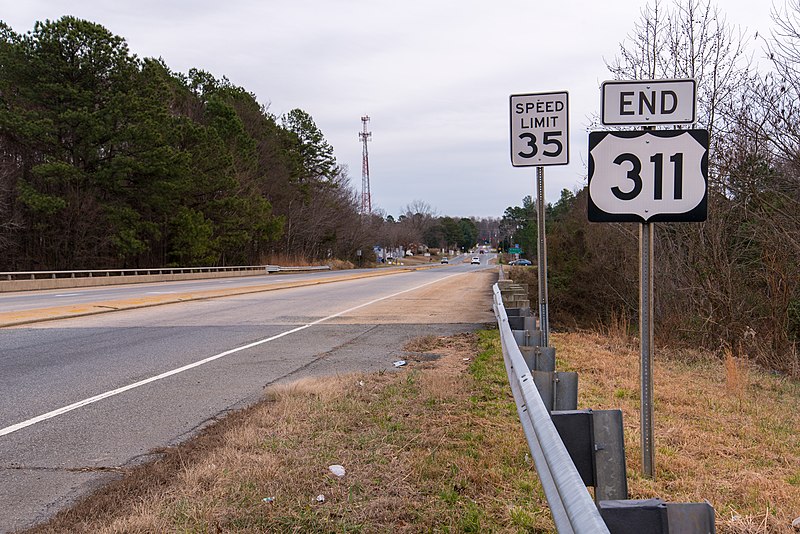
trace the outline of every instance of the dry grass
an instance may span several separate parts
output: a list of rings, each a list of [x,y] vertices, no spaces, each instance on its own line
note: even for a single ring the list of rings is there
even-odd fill
[[[605,337],[578,333],[554,336],[559,356],[571,369],[580,372],[579,406],[601,409],[621,408],[624,421],[630,498],[660,497],[673,502],[711,502],[716,511],[718,533],[791,533],[791,521],[800,514],[800,420],[797,410],[800,405],[800,382],[761,371],[746,361],[727,355],[725,362],[706,354],[671,355],[662,350],[656,352],[654,383],[655,413],[656,477],[653,481],[642,477],[639,420],[639,353],[633,343],[625,348]]]
[[[325,262],[325,264],[329,266],[332,270],[347,270],[355,268],[355,264],[349,261],[342,260],[336,259],[332,259]]]
[[[403,350],[410,352],[431,352],[435,350],[439,343],[439,338],[433,335],[425,335],[413,339],[406,343]]]
[[[349,261],[341,260],[335,258],[327,260],[314,260],[299,254],[293,254],[285,253],[273,253],[262,257],[262,264],[271,265],[277,265],[285,267],[301,267],[327,265],[333,270],[346,270],[355,268],[355,264]]]
[[[318,261],[312,261],[303,255],[297,254],[292,254],[283,252],[281,253],[273,253],[263,256],[260,263],[267,265],[294,266],[302,266],[319,265],[322,263]]]

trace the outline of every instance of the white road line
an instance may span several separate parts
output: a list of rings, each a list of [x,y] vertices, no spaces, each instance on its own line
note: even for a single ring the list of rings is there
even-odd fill
[[[57,294],[53,296],[55,297],[66,297],[77,296],[81,294],[79,293],[70,293],[66,294]]]
[[[395,297],[447,279],[455,276],[459,276],[466,273],[457,273],[435,280],[355,306],[309,323],[286,331],[276,335],[225,351],[198,361],[128,385],[96,395],[7,427],[0,429],[0,437],[18,431],[22,429],[105,399],[169,377],[206,364],[229,355],[264,344],[311,327],[381,301]]]

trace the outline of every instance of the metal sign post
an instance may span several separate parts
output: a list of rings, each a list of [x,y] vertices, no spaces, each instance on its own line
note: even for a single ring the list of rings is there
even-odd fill
[[[541,336],[541,342],[543,347],[549,347],[549,331],[547,269],[547,253],[545,223],[544,169],[541,165],[536,168],[536,178],[537,198],[536,202],[537,214],[537,227],[538,233],[537,247],[538,273],[538,302]]]
[[[653,421],[654,417],[653,396],[653,273],[654,223],[640,223],[640,320],[639,324],[640,332],[640,353],[641,357],[640,368],[641,401],[640,406],[642,464],[644,477],[653,478],[655,470]]]

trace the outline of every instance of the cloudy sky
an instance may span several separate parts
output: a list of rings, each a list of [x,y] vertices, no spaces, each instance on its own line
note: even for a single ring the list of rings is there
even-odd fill
[[[430,204],[439,215],[499,217],[509,205],[520,205],[524,195],[534,195],[535,168],[512,168],[509,153],[509,94],[569,91],[570,165],[545,168],[546,200],[555,201],[563,188],[576,189],[585,183],[589,117],[600,110],[600,83],[610,77],[604,63],[615,58],[620,44],[633,29],[646,0],[477,1],[469,0],[114,0],[0,0],[0,18],[19,33],[31,30],[35,21],[72,15],[98,23],[126,39],[132,52],[140,57],[162,57],[173,71],[185,72],[194,67],[231,80],[251,92],[277,116],[298,107],[310,113],[333,147],[340,162],[348,166],[352,185],[361,190],[361,115],[369,114],[372,139],[369,145],[372,205],[396,216],[404,206],[418,199]],[[749,35],[770,33],[770,1],[718,0],[718,6],[730,25]],[[753,56],[763,56],[760,43],[753,42]]]

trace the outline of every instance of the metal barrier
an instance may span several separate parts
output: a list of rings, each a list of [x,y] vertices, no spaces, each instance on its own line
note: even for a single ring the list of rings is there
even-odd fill
[[[34,271],[0,272],[0,292],[74,288],[122,284],[161,282],[213,278],[255,276],[264,274],[288,272],[330,270],[330,266],[285,267],[274,265],[250,266],[200,267],[165,268],[119,269],[106,269],[63,271]]]
[[[493,287],[493,306],[500,332],[502,350],[508,375],[521,423],[558,532],[582,534],[610,533],[556,429],[534,383],[533,377],[514,338],[499,287],[496,283]]]
[[[305,271],[330,270],[330,266],[325,265],[321,266],[287,267],[272,265],[262,265],[260,266],[236,266],[212,267],[155,268],[75,270],[71,271],[34,271],[0,272],[0,280],[32,280],[43,279],[126,276],[140,276],[209,273],[242,272],[252,272],[256,274],[287,271]]]
[[[505,364],[521,423],[558,531],[562,533],[663,534],[713,534],[715,530],[715,513],[710,503],[668,503],[660,499],[630,500],[628,496],[622,410],[577,410],[577,372],[555,372],[555,348],[544,346],[531,310],[526,288],[506,279],[501,267],[500,279],[493,289],[493,306],[498,322]],[[594,487],[594,503],[587,489],[588,485]]]
[[[331,266],[324,265],[322,266],[297,266],[293,267],[273,266],[267,266],[267,272],[295,272],[312,271],[331,270]],[[273,267],[277,269],[276,271],[271,271],[270,268]]]

